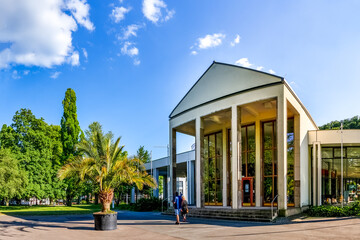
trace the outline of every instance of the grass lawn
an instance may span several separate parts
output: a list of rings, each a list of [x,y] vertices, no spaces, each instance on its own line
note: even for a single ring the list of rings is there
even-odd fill
[[[99,205],[87,204],[84,204],[80,205],[73,205],[72,207],[64,206],[10,206],[8,207],[4,206],[0,206],[0,214],[24,216],[37,215],[61,215],[84,214],[90,214],[94,212],[97,212],[101,210],[101,206]]]

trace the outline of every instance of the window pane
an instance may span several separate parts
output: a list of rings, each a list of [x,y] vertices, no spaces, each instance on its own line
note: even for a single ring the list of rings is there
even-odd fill
[[[273,122],[267,122],[269,123],[264,123],[264,139],[263,137],[264,145],[264,149],[269,149],[273,147],[272,137],[273,131]]]
[[[322,158],[333,158],[333,148],[322,148],[321,150],[322,154]]]
[[[264,153],[264,173],[265,177],[267,175],[271,175],[273,174],[272,167],[272,157],[273,159],[272,155],[273,151],[271,150],[265,150]]]
[[[248,156],[248,167],[247,165],[248,170],[248,174],[246,175],[250,176],[255,177],[255,152],[250,152]]]
[[[242,127],[241,130],[241,147],[242,151],[246,151],[246,127]]]
[[[272,177],[265,177],[264,180],[264,202],[266,203],[270,203],[272,200],[272,193],[273,189],[272,182]]]
[[[350,158],[360,158],[360,147],[348,147],[347,150],[347,157]]]
[[[248,131],[248,150],[251,151],[255,151],[255,126],[253,125],[247,127]]]

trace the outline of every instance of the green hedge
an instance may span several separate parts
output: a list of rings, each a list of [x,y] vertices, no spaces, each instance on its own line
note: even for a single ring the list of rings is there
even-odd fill
[[[117,209],[122,210],[126,210],[143,212],[150,211],[161,211],[162,209],[161,204],[163,203],[164,204],[164,208],[163,209],[166,210],[166,201],[163,202],[162,200],[154,197],[152,198],[145,198],[139,199],[137,203],[127,204],[122,204],[117,207]]]
[[[334,217],[355,216],[360,216],[360,202],[356,202],[342,208],[338,206],[318,206],[310,207],[307,213],[309,216],[320,217]]]

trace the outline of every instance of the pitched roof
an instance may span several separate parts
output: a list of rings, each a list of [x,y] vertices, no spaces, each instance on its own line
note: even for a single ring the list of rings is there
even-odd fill
[[[192,87],[174,109],[171,113],[169,117],[172,118],[194,108],[238,93],[276,84],[282,83],[285,81],[282,77],[267,73],[248,68],[217,62],[214,61],[210,66]]]

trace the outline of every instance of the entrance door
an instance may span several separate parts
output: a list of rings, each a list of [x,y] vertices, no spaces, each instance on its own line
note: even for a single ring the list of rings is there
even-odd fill
[[[244,177],[243,179],[242,177],[242,181],[243,187],[242,185],[243,193],[243,198],[242,205],[245,206],[255,206],[254,201],[254,190],[253,186],[254,182],[252,177]]]

